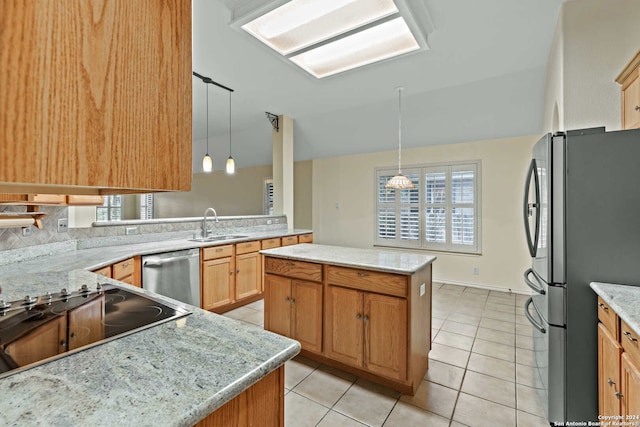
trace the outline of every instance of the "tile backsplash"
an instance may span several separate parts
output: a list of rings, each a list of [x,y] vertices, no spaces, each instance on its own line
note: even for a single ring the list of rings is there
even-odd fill
[[[58,219],[68,217],[68,207],[41,206],[38,211],[48,214],[42,218],[43,228],[39,229],[34,226],[31,227],[31,235],[23,237],[22,228],[0,228],[0,250],[15,249],[25,247],[66,241],[71,239],[75,239],[76,230],[70,230],[64,233],[57,233],[57,227]],[[0,205],[0,212],[26,212],[25,206],[4,206]]]

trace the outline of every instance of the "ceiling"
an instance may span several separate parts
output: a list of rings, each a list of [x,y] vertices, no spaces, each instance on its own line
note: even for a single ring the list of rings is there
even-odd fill
[[[225,4],[242,3],[247,0],[193,0],[193,67],[195,71],[235,90],[232,96],[232,153],[238,168],[271,164],[271,126],[265,116],[265,111],[291,116],[294,120],[295,161],[360,153],[393,150],[397,148],[397,86],[403,86],[403,148],[445,144],[541,133],[546,62],[562,0],[408,0],[425,2],[434,28],[428,39],[430,49],[319,80],[309,75],[248,35],[229,26],[231,15]],[[209,152],[214,158],[214,169],[222,169],[229,154],[229,96],[226,91],[209,85]],[[200,172],[206,139],[206,88],[202,81],[193,77],[193,110],[194,172]]]

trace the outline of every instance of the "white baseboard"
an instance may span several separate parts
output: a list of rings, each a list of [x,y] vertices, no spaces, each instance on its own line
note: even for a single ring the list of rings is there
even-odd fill
[[[530,295],[530,291],[508,288],[490,286],[483,284],[471,283],[467,283],[456,281],[448,280],[444,280],[433,278],[431,282],[438,283],[449,284],[476,288],[488,290],[493,291],[498,291],[511,293],[525,295]]]

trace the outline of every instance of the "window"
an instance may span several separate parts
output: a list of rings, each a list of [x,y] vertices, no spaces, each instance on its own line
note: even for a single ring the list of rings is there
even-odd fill
[[[377,218],[375,226],[375,244],[385,246],[404,247],[470,253],[480,253],[480,199],[479,194],[480,172],[480,161],[462,163],[422,166],[404,169],[404,173],[414,184],[416,188],[399,190],[385,188],[386,181],[398,172],[394,169],[376,169],[376,204]]]
[[[273,182],[272,178],[264,178],[264,191],[263,210],[264,215],[273,215]]]
[[[109,196],[105,196],[104,200],[103,205],[96,208],[96,217],[97,221],[118,221],[122,219],[122,195],[111,195]]]
[[[152,193],[148,194],[139,194],[139,209],[140,207],[139,216],[140,219],[153,219],[153,194]]]

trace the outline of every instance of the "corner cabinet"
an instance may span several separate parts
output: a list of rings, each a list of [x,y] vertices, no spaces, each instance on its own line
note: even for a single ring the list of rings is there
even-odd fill
[[[109,265],[92,271],[95,273],[110,278],[124,282],[137,287],[142,287],[141,274],[141,256],[136,256],[131,258],[121,261],[112,265]]]
[[[611,308],[602,298],[598,296],[598,318],[600,322],[598,326],[598,384],[599,416],[616,416],[620,420],[631,422],[640,422],[640,418],[632,418],[640,416],[640,335],[636,334]]]
[[[0,16],[0,46],[4,46],[0,61],[0,147],[0,193],[41,194],[78,194],[83,195],[138,193],[157,191],[187,191],[191,189],[192,103],[192,1],[188,0],[134,2],[115,0],[105,0],[99,3],[84,1],[75,3],[41,0],[31,0],[24,2],[4,2]]]
[[[631,129],[640,128],[640,50],[615,80],[621,87],[621,113],[622,129]]]

